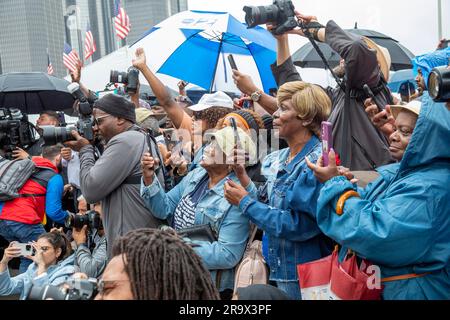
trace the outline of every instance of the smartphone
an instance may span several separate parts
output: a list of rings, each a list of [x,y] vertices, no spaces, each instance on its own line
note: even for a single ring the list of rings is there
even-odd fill
[[[28,243],[24,243],[14,242],[13,246],[17,248],[20,248],[20,256],[34,256],[36,252],[35,248],[30,244]]]
[[[384,110],[384,109],[376,100],[373,93],[370,88],[367,84],[364,84],[363,89],[367,97],[367,98],[371,98],[371,99],[376,105],[378,109],[378,112],[380,112]]]
[[[179,139],[176,130],[172,128],[171,128],[163,130],[163,133],[165,141],[168,151],[171,151],[172,153],[173,148],[178,144],[180,140]]]
[[[230,65],[232,69],[237,70],[238,70],[233,56],[234,55],[230,54],[228,56],[228,60]]]
[[[323,166],[328,166],[329,162],[329,153],[331,149],[333,147],[332,128],[332,124],[329,122],[323,121],[321,124],[322,147]]]
[[[234,117],[230,117],[230,119],[229,120],[234,132],[234,139],[235,145],[239,146],[238,147],[238,148],[240,147],[240,143],[238,131],[236,121]]]

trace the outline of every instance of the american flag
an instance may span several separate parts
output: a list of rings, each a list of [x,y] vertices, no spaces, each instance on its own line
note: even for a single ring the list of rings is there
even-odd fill
[[[131,27],[129,18],[125,11],[121,6],[121,1],[119,0],[115,0],[114,25],[117,34],[119,38],[123,39],[126,38],[131,29],[129,28]]]
[[[47,72],[49,75],[53,75],[54,71],[50,58],[48,51],[47,49],[48,64],[47,68]]]
[[[63,62],[66,68],[72,72],[75,72],[77,69],[77,65],[81,63],[81,62],[78,55],[75,50],[73,50],[69,44],[65,43],[64,46],[63,58]]]
[[[96,51],[96,46],[91,30],[90,25],[88,22],[87,29],[85,39],[85,55],[84,60],[86,60],[90,58]]]

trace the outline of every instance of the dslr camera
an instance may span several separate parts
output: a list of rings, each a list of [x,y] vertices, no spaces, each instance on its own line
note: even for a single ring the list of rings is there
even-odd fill
[[[269,22],[275,24],[276,28],[271,31],[275,35],[279,35],[293,29],[299,25],[295,15],[294,6],[290,0],[275,0],[272,5],[262,6],[244,6],[243,11],[246,13],[245,18],[248,28],[252,28],[258,25],[265,24]]]
[[[429,75],[428,80],[428,89],[430,97],[436,102],[445,102],[450,101],[450,69],[446,66],[442,66],[433,69]]]
[[[79,119],[75,125],[70,125],[62,127],[48,126],[43,126],[43,138],[45,142],[45,145],[53,145],[76,139],[71,134],[72,129],[76,131],[85,138],[90,141],[94,140],[93,125],[93,105],[95,101],[89,101],[82,92],[78,83],[71,83],[67,88],[74,97],[79,100],[79,107],[78,109]]]
[[[33,285],[27,297],[27,300],[45,300],[49,299],[56,300],[90,300],[94,298],[97,293],[97,279],[93,278],[87,279],[73,279],[66,281],[62,287],[50,285],[43,286],[39,286]]]
[[[139,70],[134,67],[129,67],[127,71],[128,72],[120,72],[116,70],[111,70],[110,75],[110,82],[112,83],[116,83],[125,84],[126,86],[126,90],[124,90],[128,93],[134,94],[137,92],[139,83]]]
[[[12,151],[18,147],[24,149],[28,148],[37,141],[35,134],[36,130],[33,124],[29,123],[27,114],[23,113],[17,108],[0,108],[0,151],[4,152],[4,157],[8,159],[12,159]]]
[[[99,213],[93,210],[91,210],[82,215],[80,215],[70,214],[67,219],[65,223],[66,228],[71,228],[80,229],[85,225],[86,225],[91,229],[103,229],[102,221]]]

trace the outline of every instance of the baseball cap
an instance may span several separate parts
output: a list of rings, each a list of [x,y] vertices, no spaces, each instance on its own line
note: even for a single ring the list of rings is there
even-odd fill
[[[217,92],[209,94],[204,94],[199,101],[198,104],[193,105],[189,107],[188,108],[193,111],[202,111],[208,109],[212,107],[221,107],[233,109],[233,102],[231,98],[225,93],[221,91],[217,91]]]

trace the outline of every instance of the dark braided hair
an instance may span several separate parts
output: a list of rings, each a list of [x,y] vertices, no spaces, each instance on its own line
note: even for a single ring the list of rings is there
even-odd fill
[[[219,300],[220,296],[212,280],[210,272],[204,266],[201,259],[188,244],[183,241],[175,232],[156,229],[143,228],[130,231],[124,236],[117,239],[113,248],[113,256],[123,255],[123,262],[125,266],[125,270],[129,277],[134,298],[138,300]]]

